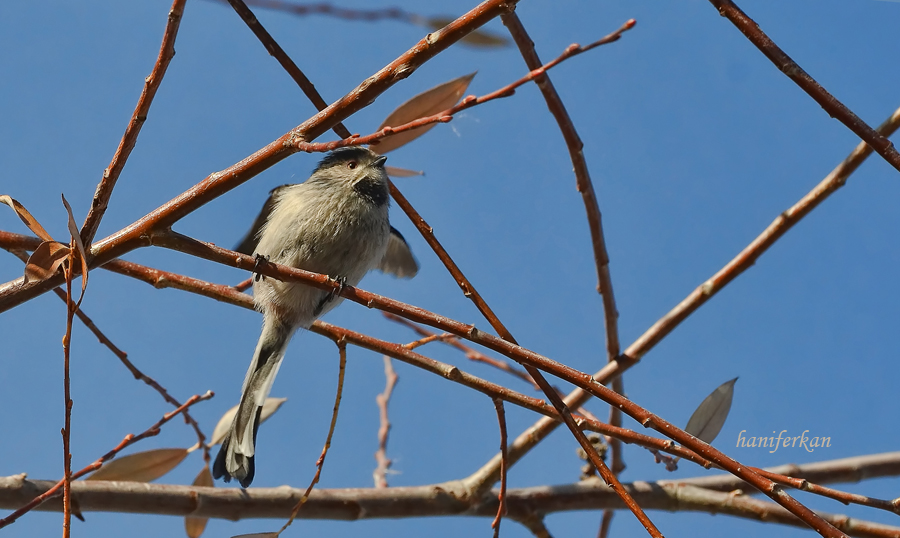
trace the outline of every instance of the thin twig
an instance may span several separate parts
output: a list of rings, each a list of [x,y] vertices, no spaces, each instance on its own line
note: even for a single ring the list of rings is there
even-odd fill
[[[296,146],[299,150],[307,152],[325,152],[344,147],[376,143],[385,137],[408,131],[432,124],[450,122],[456,113],[493,100],[512,96],[517,88],[544,75],[546,71],[568,59],[602,45],[617,41],[624,32],[632,28],[635,23],[632,18],[614,32],[586,46],[572,44],[557,58],[543,65],[533,69],[522,78],[488,94],[481,96],[470,95],[464,98],[457,104],[443,111],[396,126],[386,126],[374,133],[363,136],[356,135],[336,141],[318,143],[301,140],[296,142]]]
[[[338,383],[329,430],[321,453],[316,463],[316,472],[311,482],[299,501],[294,507],[288,520],[276,534],[276,537],[285,531],[293,522],[301,508],[306,503],[313,488],[319,481],[324,464],[325,458],[330,447],[338,416],[339,409],[342,397],[346,365],[346,343],[342,340],[336,341],[339,351],[339,368]]]
[[[409,328],[418,334],[426,338],[437,336],[439,341],[456,348],[463,352],[467,358],[475,362],[479,362],[487,364],[521,379],[526,382],[532,385],[537,391],[541,389],[529,374],[513,366],[507,362],[489,357],[470,347],[462,343],[455,335],[445,334],[439,335],[392,313],[386,312],[382,312],[385,318]]]
[[[780,70],[817,102],[830,116],[841,122],[864,141],[896,169],[900,172],[900,155],[886,135],[880,133],[871,127],[820,85],[766,35],[757,24],[730,0],[710,0],[711,4],[716,7],[721,15],[727,18]]]
[[[398,377],[392,366],[391,358],[387,355],[383,356],[386,381],[384,392],[376,396],[376,402],[379,409],[380,425],[378,432],[378,439],[379,447],[375,454],[377,466],[373,474],[374,483],[376,488],[384,488],[388,487],[386,476],[392,464],[392,460],[388,458],[386,453],[388,437],[391,427],[388,412],[388,405],[394,387],[398,381]]]
[[[72,297],[73,268],[78,258],[75,248],[75,242],[74,237],[70,243],[70,250],[67,262],[64,267],[66,282],[66,294],[65,301],[67,314],[66,319],[66,331],[63,339],[64,361],[64,426],[62,430],[64,466],[63,491],[63,511],[64,515],[63,530],[63,538],[70,538],[72,507],[71,484],[72,480],[71,459],[71,413],[73,404],[70,388],[70,358],[72,331],[74,312],[78,307]]]
[[[131,152],[134,148],[143,125],[147,118],[151,104],[166,72],[168,66],[175,53],[174,46],[186,0],[174,0],[168,15],[168,19],[158,57],[150,74],[145,80],[142,92],[130,121],[109,166],[106,169],[94,195],[91,207],[85,219],[80,233],[83,243],[88,251],[107,207],[113,190]]]
[[[247,5],[243,0],[226,0],[264,46],[271,56],[273,56],[301,89],[318,111],[324,110],[328,105],[315,88],[313,84],[261,24]],[[338,122],[331,128],[339,137],[344,138],[350,137],[351,133],[342,123]]]
[[[586,213],[591,238],[598,280],[597,290],[602,296],[605,322],[608,360],[612,361],[618,357],[620,350],[618,331],[618,316],[609,269],[609,259],[606,247],[599,206],[583,151],[583,144],[569,114],[548,75],[544,73],[533,79],[546,101],[549,110],[556,120],[565,141],[573,166],[577,190],[581,193]],[[531,39],[515,12],[509,12],[500,17],[512,36],[528,68],[532,70],[540,70],[542,63]],[[619,33],[634,26],[633,18],[617,32]]]
[[[152,426],[137,436],[130,434],[126,435],[118,445],[89,465],[77,472],[71,474],[70,479],[74,480],[98,469],[107,461],[111,460],[122,450],[143,439],[158,435],[162,426],[178,414],[183,412],[191,406],[201,401],[208,400],[214,396],[213,391],[208,391],[203,395],[194,395],[178,408],[166,414]],[[14,522],[23,515],[37,507],[55,495],[64,485],[66,481],[65,477],[51,487],[11,514],[0,520],[0,529]]]
[[[493,398],[493,402],[495,407],[498,418],[500,435],[500,452],[502,456],[501,473],[501,484],[498,499],[499,503],[497,513],[491,526],[493,530],[493,538],[499,538],[500,526],[502,518],[506,513],[506,501],[507,479],[508,464],[506,460],[507,436],[507,431],[504,406],[502,400],[498,398]]]

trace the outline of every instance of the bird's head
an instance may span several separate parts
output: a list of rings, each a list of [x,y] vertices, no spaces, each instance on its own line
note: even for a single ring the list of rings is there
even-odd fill
[[[315,169],[310,179],[318,183],[335,183],[352,188],[355,192],[368,201],[379,206],[387,203],[389,194],[388,185],[388,178],[384,168],[384,164],[387,158],[363,147],[347,147],[334,150],[325,156]]]

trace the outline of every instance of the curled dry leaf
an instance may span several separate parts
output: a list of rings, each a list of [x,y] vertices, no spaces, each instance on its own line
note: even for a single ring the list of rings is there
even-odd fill
[[[394,177],[404,177],[423,176],[425,172],[412,170],[402,168],[390,166],[384,166],[385,170],[389,176]]]
[[[28,259],[25,268],[25,282],[38,281],[43,280],[55,274],[69,255],[70,249],[66,244],[51,240],[42,242],[35,250]]]
[[[79,306],[83,298],[87,283],[88,277],[88,266],[86,253],[71,207],[62,194],[62,201],[67,211],[68,217],[67,225],[68,229],[77,249],[81,265],[82,282],[81,289],[81,294],[77,302]]]
[[[189,538],[198,538],[203,534],[209,518],[201,517],[185,516],[185,529],[186,533]],[[209,470],[208,466],[204,466],[191,485],[205,487],[214,487],[214,483],[213,478]]]
[[[479,29],[470,33],[461,39],[460,42],[467,45],[480,48],[503,47],[509,45],[509,41],[505,36],[488,31]],[[426,24],[435,31],[446,26],[456,19],[452,17],[433,17],[426,20]]]
[[[465,92],[475,73],[471,73],[437,86],[417,95],[401,105],[390,114],[380,126],[379,130],[387,126],[396,127],[420,118],[431,116],[450,108],[458,102]],[[373,149],[381,155],[400,147],[423,135],[436,124],[430,124],[383,138]]]
[[[52,241],[52,237],[49,234],[29,212],[16,200],[7,195],[0,195],[0,203],[4,203],[13,209],[19,217],[34,234],[44,241]]]
[[[225,436],[227,434],[234,419],[238,406],[235,406],[230,409],[222,416],[217,424],[209,442],[209,447],[221,443]],[[288,398],[267,398],[264,402],[260,418],[260,424],[277,411]]]
[[[187,449],[179,448],[170,448],[145,451],[118,458],[106,463],[97,471],[88,477],[87,480],[119,481],[150,482],[164,475],[173,469],[185,458],[188,453]]]
[[[707,443],[711,443],[719,433],[726,420],[731,407],[734,390],[734,385],[738,378],[734,378],[722,384],[716,389],[697,407],[684,430]]]

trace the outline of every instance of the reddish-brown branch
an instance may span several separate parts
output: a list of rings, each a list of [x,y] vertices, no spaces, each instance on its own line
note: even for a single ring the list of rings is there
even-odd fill
[[[203,395],[194,395],[178,408],[166,414],[152,426],[137,436],[130,434],[126,435],[118,445],[91,464],[76,472],[70,474],[69,479],[74,480],[98,469],[107,461],[111,460],[123,449],[143,439],[158,435],[161,427],[175,416],[183,412],[191,406],[201,401],[207,400],[215,396],[211,390]],[[0,520],[0,529],[14,522],[23,515],[37,507],[47,500],[53,497],[64,485],[67,480],[63,478],[53,486],[34,498],[27,504],[6,517]]]
[[[175,53],[174,46],[186,0],[174,0],[168,15],[168,19],[158,57],[150,75],[146,78],[142,92],[130,121],[110,164],[106,169],[94,195],[91,207],[85,219],[80,233],[86,249],[90,250],[90,245],[98,229],[101,220],[107,208],[113,190],[131,152],[134,148],[143,125],[147,118],[151,104],[166,72],[168,66]]]
[[[888,138],[871,127],[820,85],[768,37],[755,22],[730,0],[710,0],[711,4],[716,7],[721,15],[727,18],[779,69],[811,97],[832,117],[841,122],[864,141],[896,169],[900,172],[900,155]]]
[[[571,118],[548,75],[544,73],[535,77],[534,81],[543,95],[549,110],[556,120],[569,152],[576,179],[576,189],[581,193],[586,212],[591,237],[598,280],[597,290],[602,296],[606,329],[608,360],[614,360],[618,357],[620,349],[618,333],[618,316],[609,269],[609,259],[605,243],[600,210],[583,151],[583,144]],[[542,63],[531,39],[515,12],[510,12],[501,17],[513,38],[528,68],[533,71],[541,69]],[[614,35],[619,36],[621,32],[634,26],[633,18]]]
[[[168,229],[179,220],[214,199],[233,189],[297,151],[296,143],[312,140],[356,112],[369,105],[380,95],[399,81],[409,76],[426,62],[490,20],[513,8],[518,0],[487,0],[441,29],[428,34],[412,48],[370,77],[349,93],[297,127],[241,161],[219,172],[212,174],[192,188],[125,228],[93,244],[91,250],[92,258],[89,265],[94,268],[141,246],[149,246],[150,231]],[[8,310],[61,284],[63,279],[58,275],[44,280],[25,283],[23,277],[0,285],[0,312]]]
[[[514,367],[507,362],[489,357],[466,345],[460,342],[457,336],[448,334],[444,335],[439,335],[394,314],[384,312],[383,315],[388,319],[409,328],[421,336],[428,338],[436,336],[439,341],[456,348],[463,352],[468,359],[477,362],[487,364],[512,375],[532,385],[537,390],[541,389],[530,376],[524,371]]]
[[[497,398],[493,398],[493,402],[497,413],[499,425],[500,437],[501,469],[501,484],[498,496],[498,509],[494,520],[491,526],[493,530],[493,537],[498,538],[499,534],[502,517],[506,514],[506,501],[507,479],[508,462],[506,461],[507,435],[505,412],[502,399]]]
[[[272,57],[274,57],[300,88],[319,112],[328,106],[313,84],[261,24],[247,5],[243,0],[226,0],[228,2],[263,45]],[[331,128],[340,137],[344,139],[352,135],[343,124],[339,122]]]
[[[383,393],[376,396],[376,402],[379,410],[380,422],[380,426],[378,432],[378,441],[379,447],[375,454],[377,466],[373,474],[374,483],[376,488],[384,488],[388,487],[386,476],[392,463],[391,459],[387,457],[386,451],[388,438],[391,426],[388,413],[388,405],[394,387],[398,381],[398,377],[394,370],[389,356],[383,355],[386,384]]]
[[[477,377],[448,364],[426,357],[411,350],[407,346],[388,342],[318,320],[310,330],[334,340],[343,339],[347,342],[396,359],[425,370],[478,391],[490,397],[499,399],[552,418],[557,421],[561,420],[555,408],[543,400],[531,397]],[[655,438],[623,428],[612,427],[605,423],[587,417],[577,416],[576,421],[579,428],[617,437],[626,442],[675,454],[703,466],[710,466],[709,462],[690,451],[676,445],[670,441]]]
[[[423,117],[398,126],[385,126],[377,132],[363,136],[356,135],[340,140],[322,143],[308,142],[301,140],[296,143],[298,150],[309,152],[326,152],[342,147],[375,144],[385,137],[419,128],[428,125],[452,121],[454,115],[462,111],[493,100],[512,96],[517,88],[544,75],[546,71],[568,59],[602,45],[617,41],[623,33],[634,26],[635,22],[632,18],[614,32],[586,46],[572,44],[557,58],[545,64],[534,68],[522,78],[488,94],[479,97],[469,95],[452,107],[427,117]]]
[[[900,515],[900,499],[896,500],[889,500],[874,498],[862,495],[850,493],[818,485],[801,478],[794,478],[782,475],[757,468],[753,468],[756,472],[765,477],[781,484],[789,486],[802,491],[807,491],[813,493],[839,501],[845,504],[857,504],[888,511]]]

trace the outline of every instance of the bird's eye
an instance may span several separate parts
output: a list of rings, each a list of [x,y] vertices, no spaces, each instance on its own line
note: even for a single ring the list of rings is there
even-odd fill
[[[355,169],[358,165],[359,164],[355,161],[350,161],[348,164],[348,168],[351,169]]]

